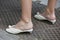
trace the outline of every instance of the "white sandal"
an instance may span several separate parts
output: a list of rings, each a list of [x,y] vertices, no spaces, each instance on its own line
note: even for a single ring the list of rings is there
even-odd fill
[[[47,19],[47,18],[39,14],[39,12],[36,12],[38,13],[34,16],[36,19],[43,20],[47,20],[51,22],[53,25],[56,21],[56,19],[52,20]]]
[[[24,32],[27,32],[32,33],[33,29],[23,30],[18,29],[14,28],[12,28],[16,25],[11,26],[10,24],[8,29],[7,27],[6,30],[8,33],[16,34]]]

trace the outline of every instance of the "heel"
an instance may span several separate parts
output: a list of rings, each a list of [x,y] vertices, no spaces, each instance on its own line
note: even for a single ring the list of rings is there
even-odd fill
[[[31,30],[26,30],[27,32],[32,33],[33,31],[33,29],[29,29]]]
[[[50,21],[53,25],[56,21],[57,20],[50,20]]]

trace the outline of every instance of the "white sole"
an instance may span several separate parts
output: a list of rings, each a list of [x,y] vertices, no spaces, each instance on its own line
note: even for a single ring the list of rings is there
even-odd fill
[[[23,30],[18,29],[14,28],[11,28],[14,26],[10,26],[10,28],[6,28],[6,30],[7,32],[12,34],[16,34],[24,32],[27,32],[32,33],[33,29]]]
[[[55,20],[49,20],[47,19],[43,16],[39,14],[39,12],[37,12],[37,13],[34,17],[37,19],[42,20],[47,20],[51,22],[53,24],[57,21]]]

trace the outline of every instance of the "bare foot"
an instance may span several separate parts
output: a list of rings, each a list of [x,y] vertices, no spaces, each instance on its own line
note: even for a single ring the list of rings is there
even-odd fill
[[[47,8],[46,10],[42,15],[48,18],[49,19],[55,20],[56,19],[54,10],[53,12],[49,12],[51,11]]]
[[[14,28],[25,30],[23,29],[32,29],[33,27],[33,25],[31,21],[26,23],[27,22],[25,22],[22,20],[16,24]]]

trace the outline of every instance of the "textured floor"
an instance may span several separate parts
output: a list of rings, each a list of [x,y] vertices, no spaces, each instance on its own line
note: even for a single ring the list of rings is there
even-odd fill
[[[57,21],[53,26],[50,22],[46,21],[40,21],[36,19],[33,17],[36,13],[36,12],[40,10],[40,13],[42,13],[45,9],[46,6],[42,4],[36,3],[38,2],[33,2],[32,16],[32,20],[34,25],[34,30],[32,34],[28,33],[23,33],[16,35],[10,34],[5,31],[5,28],[9,27],[7,26],[9,25],[13,25],[17,23],[20,19],[21,13],[21,8],[19,0],[0,0],[0,40],[60,40],[60,16],[59,18],[60,14],[60,8],[56,9],[55,12],[56,10]]]

